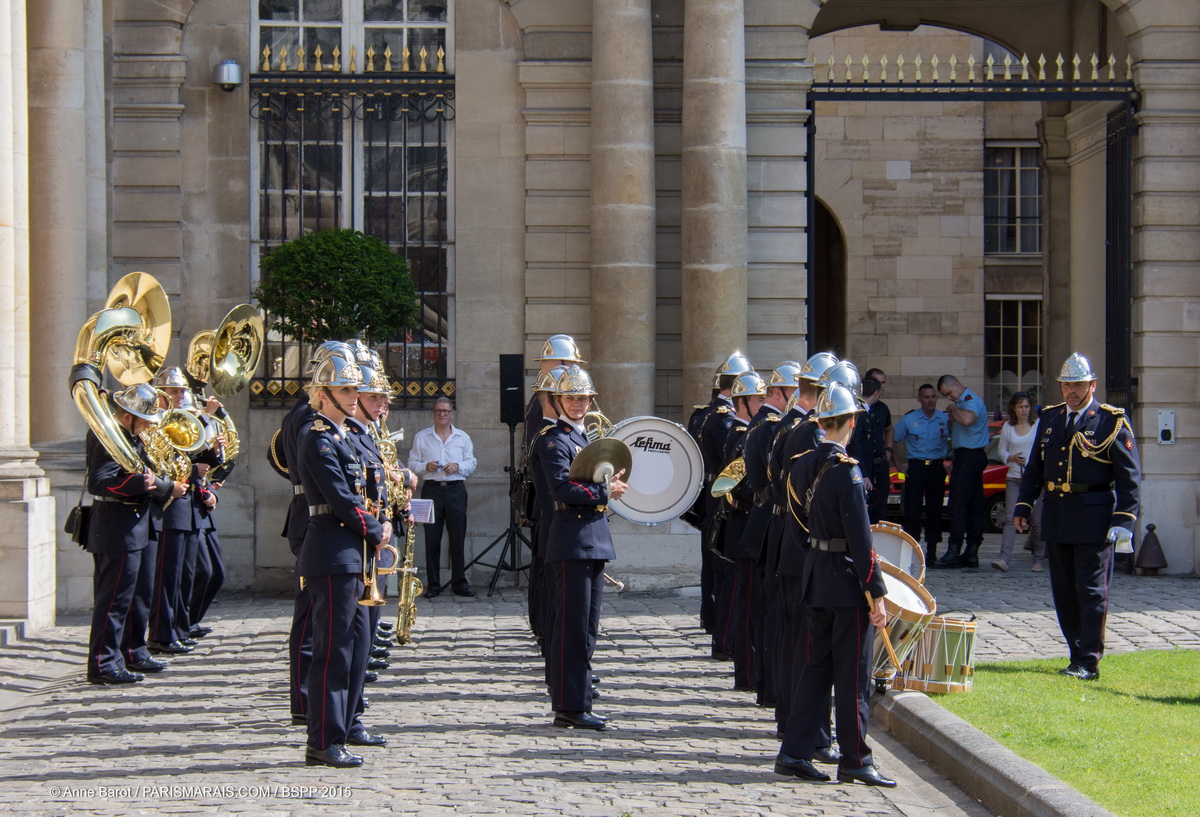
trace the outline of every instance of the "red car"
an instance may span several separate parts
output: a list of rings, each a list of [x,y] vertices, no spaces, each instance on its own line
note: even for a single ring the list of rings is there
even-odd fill
[[[986,508],[986,525],[985,532],[1000,533],[1006,520],[1006,483],[1008,466],[1000,461],[998,451],[999,433],[1004,421],[991,421],[989,425],[990,439],[986,450],[988,461],[983,477]],[[902,493],[905,475],[902,471],[898,471],[893,467],[890,471],[891,486],[887,502],[886,518],[897,523],[903,523],[904,513]],[[943,502],[943,508],[948,505],[949,480]]]

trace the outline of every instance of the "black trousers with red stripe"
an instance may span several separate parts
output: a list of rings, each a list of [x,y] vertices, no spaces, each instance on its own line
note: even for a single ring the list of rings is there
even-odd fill
[[[151,538],[146,548],[140,550],[141,558],[134,594],[131,600],[125,624],[121,645],[121,652],[126,664],[146,661],[153,658],[147,647],[147,640],[149,609],[153,596],[157,560],[158,544],[157,539]]]
[[[292,623],[289,638],[289,692],[291,712],[292,716],[302,716],[307,714],[307,678],[312,659],[312,600],[306,585],[302,589],[297,578],[294,585],[295,592]]]
[[[872,753],[866,742],[869,702],[872,689],[871,668],[874,628],[870,621],[868,607],[809,607],[807,611],[810,651],[794,697],[781,748],[782,752],[793,757],[811,759],[823,740],[823,727],[828,724],[828,696],[830,685],[834,688],[835,720],[838,744],[842,755],[840,768],[853,769],[873,763]]]
[[[1104,635],[1108,598],[1113,573],[1114,551],[1112,545],[1102,542],[1093,544],[1072,544],[1050,543],[1048,547],[1051,586],[1057,617],[1069,650],[1071,662],[1095,672],[1104,652]]]
[[[141,562],[145,549],[127,552],[93,554],[94,564],[94,605],[89,642],[87,673],[90,678],[104,673],[114,673],[126,668],[120,649],[131,603],[134,596]]]
[[[758,581],[755,558],[739,558],[735,561],[734,582],[732,593],[732,616],[731,627],[733,638],[734,686],[738,689],[758,689],[758,677],[756,672],[755,655],[757,647],[754,631],[756,627],[755,614],[761,592]]]
[[[603,571],[604,560],[565,560],[545,563],[545,571],[550,574],[553,599],[548,627],[547,674],[553,709],[557,712],[583,712],[592,710],[591,660],[597,639],[604,586]]]
[[[160,535],[153,595],[151,599],[149,613],[149,640],[167,644],[180,638],[177,625],[182,604],[182,586],[184,566],[189,557],[189,550],[193,561],[196,547],[198,532],[168,529]]]
[[[361,729],[356,720],[361,698],[370,643],[369,618],[364,607],[356,603],[363,589],[361,573],[308,577],[305,587],[311,598],[312,659],[307,676],[308,709],[307,714],[308,745],[317,749],[325,749],[334,744],[344,745],[351,733]]]

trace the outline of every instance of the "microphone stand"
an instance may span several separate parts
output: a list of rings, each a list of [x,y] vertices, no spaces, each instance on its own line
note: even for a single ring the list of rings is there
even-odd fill
[[[515,440],[517,423],[508,422],[510,437],[510,456],[509,463],[504,470],[510,477],[509,506],[509,524],[505,531],[501,533],[485,548],[465,565],[465,570],[469,570],[474,565],[481,562],[482,558],[498,545],[502,545],[498,560],[494,564],[482,563],[484,567],[494,568],[487,595],[493,596],[502,571],[518,573],[528,570],[529,564],[518,564],[520,557],[520,543],[524,543],[532,553],[533,545],[520,528],[513,490],[517,478],[515,460]]]

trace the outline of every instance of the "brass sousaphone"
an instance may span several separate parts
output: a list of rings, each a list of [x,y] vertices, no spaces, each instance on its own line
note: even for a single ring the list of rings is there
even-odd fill
[[[78,333],[73,366],[70,375],[70,389],[73,401],[86,423],[116,462],[131,474],[145,471],[146,465],[130,443],[100,386],[105,368],[125,387],[149,381],[161,368],[169,345],[171,326],[171,315],[166,293],[154,277],[144,272],[133,272],[121,278],[110,292],[104,308],[86,321]]]

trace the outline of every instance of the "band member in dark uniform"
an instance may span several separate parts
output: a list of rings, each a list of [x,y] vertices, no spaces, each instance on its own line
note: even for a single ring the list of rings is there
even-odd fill
[[[160,671],[166,664],[149,659],[128,663],[120,648],[123,641],[127,642],[125,627],[146,625],[129,620],[143,557],[148,549],[151,515],[150,500],[183,496],[187,484],[157,477],[149,471],[129,473],[116,462],[93,432],[89,431],[86,440],[87,488],[94,498],[86,546],[94,561],[94,605],[88,651],[87,679],[94,684],[125,684],[143,680],[143,671]],[[140,456],[143,450],[138,434],[157,423],[160,417],[158,393],[145,384],[128,387],[110,398],[114,415],[133,450]]]
[[[549,533],[554,507],[541,463],[537,437],[557,425],[557,411],[552,400],[559,377],[566,372],[566,367],[556,366],[539,375],[534,387],[534,399],[541,404],[540,427],[527,448],[525,469],[533,486],[533,495],[530,512],[532,553],[530,565],[528,602],[530,625],[544,657],[548,648],[546,634],[549,624],[549,601],[553,594],[549,582],[550,577],[544,568]]]
[[[345,420],[357,413],[357,391],[362,382],[362,372],[352,358],[332,354],[316,368],[308,391],[316,416],[301,432],[297,447],[297,469],[308,505],[309,518],[296,567],[312,600],[313,655],[307,678],[308,703],[306,765],[361,766],[363,757],[349,753],[345,745],[383,745],[382,737],[355,730],[357,707],[361,694],[369,639],[358,601],[364,589],[363,576],[369,553],[391,537],[391,522],[381,522],[367,510],[361,493],[366,475],[344,428]]]
[[[1034,502],[1044,488],[1042,534],[1048,545],[1051,586],[1059,624],[1069,649],[1070,663],[1059,673],[1086,681],[1099,678],[1098,664],[1103,654],[1108,594],[1112,578],[1114,552],[1132,552],[1132,533],[1139,507],[1140,462],[1135,436],[1123,410],[1094,400],[1096,379],[1088,360],[1075,352],[1064,363],[1058,378],[1065,403],[1044,409],[1038,422],[1034,445],[1024,473],[1013,520],[1018,532],[1026,533]]]
[[[857,463],[844,452],[862,404],[850,389],[836,383],[826,388],[817,404],[817,415],[826,439],[810,454],[797,458],[790,470],[789,498],[797,519],[809,529],[809,551],[805,560],[803,586],[811,645],[775,767],[776,773],[814,782],[827,782],[831,778],[813,764],[828,714],[827,696],[831,682],[834,688],[837,737],[841,753],[837,774],[839,782],[857,782],[892,788],[896,783],[877,771],[866,737],[872,681],[870,676],[874,629],[886,623],[884,599],[886,588],[873,547],[862,476]]]
[[[554,399],[560,415],[556,425],[537,438],[538,456],[554,506],[545,562],[554,593],[553,614],[548,630],[547,673],[556,726],[603,730],[607,720],[592,713],[591,660],[597,638],[604,582],[603,573],[605,562],[616,557],[606,518],[608,501],[622,497],[627,489],[622,469],[605,482],[595,483],[570,479],[570,467],[575,457],[587,443],[582,422],[596,393],[587,372],[573,364],[559,379]]]
[[[723,540],[718,570],[717,630],[714,634],[714,651],[719,643],[733,659],[735,691],[755,691],[752,677],[754,643],[749,631],[751,624],[749,605],[755,581],[753,565],[759,549],[758,543],[742,544],[742,539],[753,504],[753,494],[744,478],[725,496]],[[727,465],[744,458],[746,438],[751,423],[757,416],[766,396],[766,385],[756,371],[737,376],[731,391],[736,414],[733,428],[727,438],[724,459]]]

